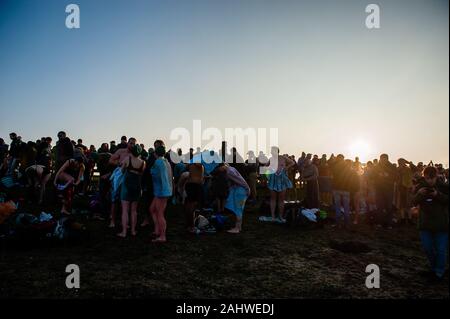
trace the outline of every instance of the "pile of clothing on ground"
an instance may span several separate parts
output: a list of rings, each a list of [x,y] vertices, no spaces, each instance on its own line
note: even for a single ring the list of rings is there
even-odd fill
[[[285,224],[289,226],[300,226],[314,228],[322,228],[329,219],[327,211],[325,209],[313,208],[309,209],[304,207],[304,201],[285,201],[285,213],[286,219],[276,218],[274,219],[270,216],[261,216],[257,219],[261,222],[267,222],[281,224]]]
[[[0,240],[13,241],[25,243],[34,243],[41,240],[52,239],[60,240],[67,239],[76,239],[81,237],[86,230],[85,226],[75,221],[72,217],[64,216],[56,219],[51,213],[42,212],[37,216],[24,211],[12,200],[7,200],[5,194],[0,194]]]
[[[210,234],[218,232],[216,231],[221,231],[231,227],[231,220],[227,216],[220,214],[214,214],[213,209],[205,208],[207,209],[195,210],[195,219],[194,221],[196,234]]]
[[[324,210],[321,210],[317,208],[307,209],[309,208],[299,208],[292,217],[291,224],[296,225],[315,228],[319,228],[324,226],[328,217],[328,213]]]

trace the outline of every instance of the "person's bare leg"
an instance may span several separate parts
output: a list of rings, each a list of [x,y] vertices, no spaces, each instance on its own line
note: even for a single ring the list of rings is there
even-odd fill
[[[145,227],[150,224],[150,220],[152,217],[151,209],[149,208],[151,208],[151,204],[153,200],[153,198],[150,202],[150,204],[146,214],[144,214],[144,219],[142,223],[141,222],[140,227]]]
[[[167,198],[159,198],[157,201],[156,205],[157,219],[159,231],[159,237],[158,237],[152,241],[155,242],[166,242],[166,229],[167,225],[166,223],[165,216],[164,216],[167,203]]]
[[[140,227],[145,227],[150,224],[150,219],[152,214],[151,211],[151,202],[150,205],[147,211],[147,214],[145,214],[143,222],[140,225]]]
[[[59,181],[64,184],[65,188],[69,187],[71,185],[75,182],[74,178],[70,175],[64,172],[60,173],[58,181]]]
[[[63,198],[62,205],[61,213],[65,214],[69,214],[72,212],[69,212],[68,206],[68,202],[64,199]]]
[[[275,213],[277,197],[277,193],[274,191],[270,191],[270,208],[272,220],[273,222],[275,219]]]
[[[121,218],[122,222],[122,232],[117,234],[117,236],[122,237],[126,237],[127,231],[128,221],[128,217],[130,205],[130,202],[126,201],[122,201],[121,203],[122,205],[122,214]]]
[[[152,202],[149,209],[154,225],[154,230],[152,234],[152,235],[156,236],[160,236],[160,232],[158,220],[157,211],[157,207],[156,203],[158,200],[159,199],[155,197],[152,201]]]
[[[159,208],[158,211],[158,217],[160,233],[160,237],[159,237],[162,241],[166,241],[166,230],[167,226],[165,216],[165,212],[167,204],[167,199],[162,199],[160,202]]]
[[[63,183],[65,183],[66,189],[65,191],[67,191],[67,187],[72,187],[71,185],[73,184],[74,180],[74,178],[68,174],[64,172],[62,172],[59,177],[59,181]],[[61,212],[65,214],[69,214],[72,212],[68,211],[71,209],[68,206],[70,205],[68,200],[67,199],[65,195],[62,202],[62,207]]]
[[[48,174],[44,176],[43,177],[41,180],[41,184],[39,198],[39,204],[42,204],[45,192],[46,186],[51,176],[51,174]]]
[[[140,226],[143,227],[147,226],[147,224],[148,226],[150,222],[149,221],[149,217],[147,216],[145,216],[143,221]]]
[[[237,216],[236,215],[236,220],[235,227],[229,230],[228,229],[228,233],[232,233],[236,234],[241,232],[242,228],[242,218],[241,218]]]
[[[61,213],[69,215],[72,213],[72,208],[73,192],[74,194],[73,186],[67,186],[72,188],[72,189],[70,189],[66,188],[63,198],[62,205]]]
[[[149,213],[144,216],[144,219],[140,226],[143,227],[144,227],[150,224],[150,220],[149,222],[151,215],[150,208],[149,208],[147,213]]]
[[[278,211],[280,218],[280,219],[284,220],[284,206],[285,206],[284,202],[286,194],[286,191],[283,191],[278,193]]]
[[[59,176],[59,177],[58,181],[67,186],[73,183],[74,183],[74,178],[70,175],[64,172],[61,172]]]
[[[195,228],[194,225],[194,214],[195,208],[197,205],[197,203],[195,202],[186,202],[185,205],[185,211],[186,223],[188,232],[193,232]]]
[[[115,215],[116,207],[116,202],[113,201],[111,204],[111,210],[110,217],[111,219],[109,227],[112,228],[116,227],[115,226],[115,219],[116,213]]]
[[[137,210],[138,202],[132,202],[131,205],[131,232],[132,236],[136,236],[137,215]]]

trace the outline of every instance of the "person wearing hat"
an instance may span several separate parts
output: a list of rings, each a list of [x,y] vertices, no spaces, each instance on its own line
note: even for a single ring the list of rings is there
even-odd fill
[[[120,237],[125,238],[127,233],[128,221],[128,216],[131,207],[131,232],[132,236],[136,236],[137,214],[137,206],[142,193],[141,182],[141,178],[146,166],[145,161],[139,158],[142,151],[141,145],[136,144],[132,147],[130,155],[121,162],[121,168],[123,175],[123,181],[120,193],[122,208],[122,232],[117,235]]]

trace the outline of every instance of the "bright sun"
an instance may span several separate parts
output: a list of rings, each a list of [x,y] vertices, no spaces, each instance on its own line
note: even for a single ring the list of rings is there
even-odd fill
[[[365,141],[361,139],[354,141],[349,147],[350,154],[350,158],[353,159],[356,157],[359,157],[360,161],[363,162],[367,161],[370,154],[370,148],[369,144]]]

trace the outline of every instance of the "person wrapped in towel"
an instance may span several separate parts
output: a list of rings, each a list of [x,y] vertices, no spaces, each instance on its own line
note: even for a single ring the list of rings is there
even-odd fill
[[[243,214],[245,206],[246,201],[250,193],[250,188],[245,180],[238,171],[234,168],[225,163],[220,163],[216,169],[226,172],[229,190],[228,192],[228,196],[225,203],[225,208],[233,212],[236,216],[236,220],[235,227],[227,231],[230,233],[238,233],[242,230],[242,226]]]
[[[121,186],[123,182],[124,178],[124,173],[122,172],[121,165],[122,162],[130,157],[132,153],[132,150],[136,144],[136,139],[131,137],[128,141],[127,147],[118,149],[110,158],[108,162],[112,165],[117,165],[116,169],[113,172],[110,177],[111,185],[111,221],[109,227],[114,229],[115,225],[115,217],[116,205],[120,200]]]

